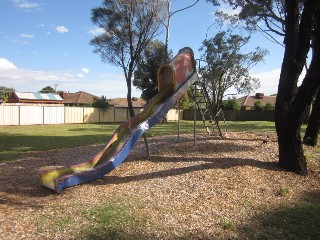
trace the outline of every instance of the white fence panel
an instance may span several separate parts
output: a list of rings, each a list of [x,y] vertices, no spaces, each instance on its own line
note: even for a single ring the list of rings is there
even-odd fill
[[[31,105],[24,106],[20,105],[20,125],[30,125],[39,124],[43,124],[43,107],[41,106],[29,106]]]
[[[44,106],[44,124],[64,124],[64,118],[65,120],[64,113],[64,106]]]
[[[65,123],[83,123],[83,108],[81,107],[65,107]]]
[[[0,125],[19,125],[19,106],[9,106],[4,105],[0,106]]]
[[[106,110],[104,109],[100,109],[100,122],[114,122],[115,120],[115,113],[114,115],[115,108],[113,107],[110,108]]]
[[[177,109],[170,109],[168,112],[166,117],[168,121],[178,121],[179,119],[179,110]],[[181,109],[180,111],[180,118],[181,120],[183,116],[183,112]]]
[[[110,108],[107,110],[89,107],[75,107],[30,105],[0,105],[0,125],[23,125],[46,124],[90,123],[106,122],[121,123],[127,120],[131,117],[127,108]],[[178,109],[170,109],[167,115],[167,120],[172,121],[178,121]],[[144,108],[134,108],[135,116],[142,112]],[[180,115],[182,120],[182,109]]]
[[[88,107],[84,107],[83,110],[84,114],[84,118],[83,122],[86,123],[98,123],[99,121],[99,108]]]
[[[115,111],[115,122],[119,123],[128,120],[128,114],[129,116],[128,109],[126,108],[116,108]]]

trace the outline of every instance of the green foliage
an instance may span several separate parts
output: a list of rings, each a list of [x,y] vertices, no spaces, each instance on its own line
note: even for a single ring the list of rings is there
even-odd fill
[[[110,63],[121,68],[123,71],[125,77],[127,88],[127,98],[130,114],[132,116],[134,116],[134,111],[132,105],[131,93],[132,77],[137,65],[141,58],[141,54],[151,40],[157,36],[160,32],[163,20],[165,16],[163,1],[131,0],[132,1],[115,0],[103,0],[103,7],[94,8],[92,11],[92,20],[95,25],[104,30],[102,34],[94,36],[90,43],[94,46],[94,52],[99,54],[102,60]]]
[[[98,98],[100,97],[94,97],[94,100],[92,104],[92,107],[107,109],[109,106],[109,105],[105,96],[101,96],[103,97]]]
[[[0,86],[0,100],[3,100],[5,102],[7,101],[11,93],[11,92],[16,91],[12,88],[8,88],[4,86]]]
[[[262,111],[263,109],[263,107],[261,101],[257,101],[254,103],[253,110],[258,111]]]
[[[158,68],[163,64],[167,62],[165,61],[166,55],[165,51],[166,51],[164,43],[158,40],[149,43],[144,51],[140,60],[138,63],[136,71],[134,72],[134,76],[133,85],[137,87],[138,89],[142,90],[141,98],[147,101],[151,100],[158,92],[157,84],[157,74]],[[172,57],[172,51],[170,51],[169,56],[170,60]]]
[[[180,109],[189,109],[194,107],[194,102],[192,96],[190,88],[180,99],[177,103],[178,104],[179,104]]]
[[[227,100],[223,100],[222,103],[222,109],[225,110],[240,110],[240,108],[241,108],[239,103],[236,98],[228,98]]]
[[[267,104],[263,106],[263,110],[274,110],[275,106],[270,103],[267,103]]]
[[[262,49],[258,47],[253,51],[246,53],[244,53],[243,49],[249,42],[250,37],[244,37],[240,35],[231,33],[233,31],[219,31],[213,38],[204,40],[200,50],[202,53],[202,59],[204,59],[207,65],[203,66],[200,70],[202,77],[205,82],[217,111],[219,110],[226,91],[232,87],[236,89],[238,93],[242,94],[247,93],[260,86],[259,80],[250,76],[249,70],[254,66],[263,60],[265,55],[267,54],[267,50]]]
[[[224,218],[222,218],[221,220],[220,218],[220,223],[221,227],[225,230],[228,230],[234,228],[234,225],[232,221]]]
[[[278,194],[283,197],[288,195],[289,193],[290,192],[288,187],[281,187],[279,190]]]
[[[55,89],[50,86],[47,86],[43,88],[38,92],[43,93],[56,93]]]

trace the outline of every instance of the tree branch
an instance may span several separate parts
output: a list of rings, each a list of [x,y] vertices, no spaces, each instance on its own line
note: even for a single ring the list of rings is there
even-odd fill
[[[179,11],[183,11],[192,7],[197,4],[200,0],[196,0],[196,2],[191,5],[190,5],[186,7],[175,11],[170,14],[169,17],[170,17],[176,13],[181,12]]]

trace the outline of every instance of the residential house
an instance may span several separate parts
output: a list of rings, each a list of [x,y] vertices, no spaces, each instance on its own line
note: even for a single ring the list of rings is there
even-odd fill
[[[114,99],[108,99],[107,101],[109,105],[109,106],[118,107],[127,108],[128,106],[127,98],[116,98]],[[146,105],[146,101],[141,98],[132,97],[132,104],[134,108],[141,108],[145,106]]]
[[[17,92],[15,91],[10,94],[7,103],[14,103],[33,104],[63,104],[63,100],[58,94],[50,93],[43,93],[21,92]]]
[[[241,109],[245,110],[249,110],[253,108],[255,103],[259,101],[260,101],[262,106],[265,106],[266,104],[270,104],[273,106],[275,106],[276,98],[276,96],[265,96],[264,93],[257,93],[253,96],[248,95],[240,98],[239,97],[238,101],[241,107]]]
[[[63,97],[64,95],[63,101],[64,105],[69,106],[90,106],[94,101],[94,99],[96,96],[89,93],[82,91],[78,91],[80,92],[64,94]]]

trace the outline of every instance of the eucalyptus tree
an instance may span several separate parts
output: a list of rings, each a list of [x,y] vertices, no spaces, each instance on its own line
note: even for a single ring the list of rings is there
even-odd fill
[[[259,80],[250,76],[249,70],[264,59],[264,57],[267,53],[267,51],[258,47],[253,51],[245,53],[243,52],[243,48],[248,44],[250,37],[244,37],[237,34],[233,34],[232,32],[220,31],[213,38],[204,40],[200,51],[203,53],[201,58],[207,63],[199,70],[203,80],[209,89],[209,94],[211,95],[215,113],[217,113],[220,109],[222,104],[222,100],[227,90],[233,87],[239,94],[247,94],[260,86]]]
[[[144,50],[141,56],[140,60],[134,73],[134,77],[133,84],[135,86],[142,91],[141,97],[147,101],[151,100],[158,92],[157,77],[157,72],[159,67],[164,63],[167,56],[167,51],[164,43],[158,40],[150,41],[146,48]],[[169,51],[169,61],[172,57],[172,51]]]
[[[320,1],[310,0],[222,0],[235,8],[239,8],[239,12],[238,16],[240,21],[244,21],[245,25],[252,30],[260,30],[275,40],[279,36],[283,36],[283,44],[281,40],[276,42],[284,45],[284,54],[279,81],[277,98],[276,103],[276,126],[279,148],[279,165],[284,168],[302,175],[307,175],[307,166],[302,144],[300,133],[304,112],[313,100],[320,85]],[[301,84],[298,89],[298,81],[303,69],[306,64],[308,55],[312,46],[313,50],[311,56],[310,64]],[[216,0],[207,0],[216,3]]]
[[[143,51],[151,40],[157,36],[161,31],[162,23],[165,18],[165,5],[164,1],[160,0],[149,1],[145,0],[104,0],[101,7],[95,8],[92,11],[92,22],[105,31],[101,34],[94,37],[91,41],[91,43],[94,47],[94,52],[100,54],[102,61],[108,62],[122,69],[125,77],[127,88],[127,98],[130,114],[133,117],[134,113],[132,105],[131,92],[132,79],[134,71],[141,57]]]
[[[304,143],[310,146],[316,146],[317,144],[319,132],[320,124],[320,120],[319,122],[320,116],[320,91],[319,88],[312,106],[312,110],[309,119],[305,134],[303,140]]]

